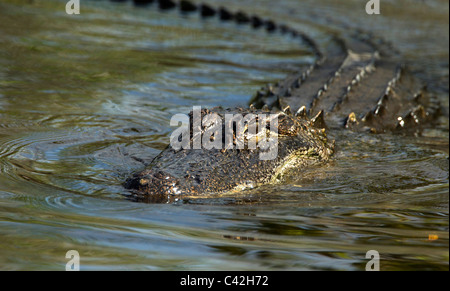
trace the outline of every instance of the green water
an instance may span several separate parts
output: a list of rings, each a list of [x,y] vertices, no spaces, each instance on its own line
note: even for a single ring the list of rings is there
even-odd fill
[[[124,199],[123,181],[132,173],[141,169],[168,144],[170,132],[169,120],[175,113],[186,113],[194,106],[245,106],[253,93],[262,85],[279,79],[310,64],[314,59],[307,46],[285,36],[273,35],[215,21],[158,12],[154,7],[136,9],[131,4],[111,4],[107,1],[81,1],[81,15],[65,14],[65,1],[4,0],[0,4],[0,270],[65,270],[67,250],[77,250],[81,257],[81,270],[365,270],[367,250],[377,250],[381,257],[381,270],[448,270],[449,251],[448,234],[449,192],[448,131],[448,1],[382,1],[382,15],[368,16],[361,1],[285,1],[274,7],[267,1],[226,1],[230,8],[251,11],[283,21],[308,33],[321,44],[328,41],[331,31],[339,31],[339,26],[331,27],[324,19],[328,17],[356,28],[371,30],[393,42],[402,53],[416,75],[429,83],[429,89],[440,98],[443,106],[443,116],[421,136],[372,135],[347,133],[337,133],[338,151],[330,163],[303,171],[283,185],[267,186],[247,192],[171,205],[134,203]],[[209,1],[224,5],[224,1]]]

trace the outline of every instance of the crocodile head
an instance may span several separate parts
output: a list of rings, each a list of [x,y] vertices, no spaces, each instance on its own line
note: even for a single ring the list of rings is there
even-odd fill
[[[291,115],[289,108],[276,112],[268,112],[268,110],[245,109],[239,108],[231,109],[214,108],[210,110],[204,109],[196,113],[194,109],[186,119],[190,124],[181,131],[173,133],[171,144],[154,159],[147,169],[135,174],[125,182],[125,187],[131,189],[133,200],[148,202],[169,202],[190,197],[207,197],[214,194],[255,187],[264,184],[277,182],[292,168],[300,169],[328,159],[333,152],[334,143],[327,140],[321,114],[309,120],[304,114]],[[196,115],[201,118],[201,123],[195,120]],[[187,139],[181,148],[183,138]],[[201,147],[195,148],[200,143]]]

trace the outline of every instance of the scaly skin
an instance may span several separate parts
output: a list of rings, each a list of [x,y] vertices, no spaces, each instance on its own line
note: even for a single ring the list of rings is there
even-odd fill
[[[268,85],[256,93],[249,109],[236,108],[230,109],[215,108],[202,111],[202,117],[209,113],[217,113],[216,117],[223,122],[225,113],[256,114],[269,112],[278,116],[278,154],[275,160],[260,160],[260,149],[197,150],[191,149],[175,150],[169,146],[157,156],[145,170],[135,174],[125,182],[125,187],[131,190],[136,200],[150,202],[168,202],[185,197],[207,196],[230,191],[243,189],[277,181],[292,168],[300,169],[314,164],[326,162],[334,152],[334,141],[328,140],[325,130],[342,130],[365,131],[373,133],[417,131],[422,125],[434,119],[439,112],[440,105],[413,76],[402,65],[396,52],[387,44],[372,36],[368,38],[358,31],[352,35],[335,35],[332,43],[322,51],[314,41],[306,35],[285,25],[279,25],[271,20],[239,11],[232,12],[223,7],[216,9],[204,4],[199,5],[186,1],[158,0],[133,0],[137,4],[158,3],[160,9],[178,9],[183,13],[199,13],[203,18],[216,17],[223,21],[234,21],[240,24],[247,24],[256,29],[264,28],[270,33],[279,32],[297,37],[309,46],[318,59],[308,70],[290,76],[273,86]],[[202,134],[206,131],[207,127],[201,127]],[[194,143],[190,135],[190,144]]]

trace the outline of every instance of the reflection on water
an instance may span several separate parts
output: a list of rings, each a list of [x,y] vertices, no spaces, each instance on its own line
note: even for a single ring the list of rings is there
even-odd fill
[[[271,35],[210,20],[206,22],[172,13],[161,13],[153,9],[136,9],[129,5],[82,1],[82,15],[74,17],[64,14],[64,1],[36,1],[6,0],[0,6],[0,269],[64,270],[67,250],[79,250],[82,262],[81,269],[218,270],[290,269],[309,270],[363,270],[366,263],[365,253],[373,248],[381,253],[381,270],[448,269],[448,5],[439,0],[405,6],[403,1],[383,1],[382,16],[371,19],[354,8],[357,0],[339,1],[339,5],[316,1],[286,1],[274,8],[265,0],[256,8],[250,2],[229,1],[230,6],[277,17],[306,31],[322,43],[339,27],[328,27],[321,16],[333,16],[336,21],[373,30],[395,43],[420,77],[430,82],[430,89],[442,99],[444,113],[438,124],[419,137],[337,133],[338,151],[333,162],[302,171],[283,184],[207,199],[191,200],[172,205],[157,205],[133,203],[123,198],[127,193],[121,185],[127,176],[140,169],[166,146],[171,129],[168,125],[172,114],[187,112],[192,105],[213,106],[244,106],[257,88],[311,63],[313,59],[308,47],[284,36]]]

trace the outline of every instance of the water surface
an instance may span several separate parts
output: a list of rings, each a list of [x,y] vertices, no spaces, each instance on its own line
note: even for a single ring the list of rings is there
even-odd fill
[[[65,1],[5,0],[0,6],[0,270],[65,270],[66,251],[74,249],[81,254],[81,270],[364,270],[367,250],[379,250],[382,270],[448,270],[448,131],[448,3],[444,1],[382,1],[382,15],[368,17],[360,1],[284,1],[275,7],[268,1],[225,1],[233,10],[242,9],[283,21],[308,33],[321,44],[326,44],[332,32],[343,30],[337,23],[372,31],[390,41],[402,52],[415,74],[429,83],[429,89],[442,100],[443,114],[436,124],[426,129],[422,136],[377,135],[337,133],[338,151],[330,163],[302,171],[282,185],[271,185],[250,191],[168,205],[135,203],[124,199],[123,181],[132,173],[141,169],[168,144],[171,128],[168,123],[173,114],[188,112],[192,106],[244,106],[258,88],[311,64],[315,60],[308,46],[286,36],[253,31],[236,25],[160,12],[153,7],[135,9],[131,4],[111,4],[107,1],[82,1],[81,14],[69,16],[64,12]],[[209,1],[223,6],[224,1]]]

